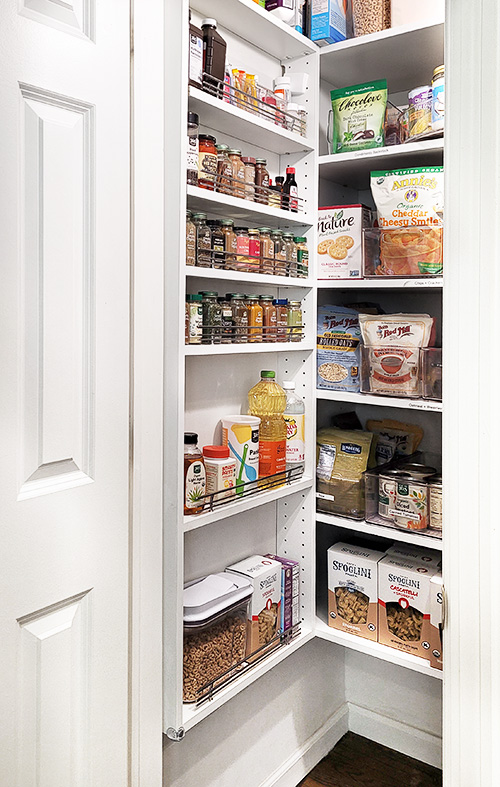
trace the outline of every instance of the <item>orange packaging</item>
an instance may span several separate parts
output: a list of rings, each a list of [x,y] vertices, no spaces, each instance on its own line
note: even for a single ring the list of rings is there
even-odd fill
[[[259,477],[261,478],[273,475],[277,473],[284,472],[286,468],[286,438],[285,440],[269,441],[261,441],[259,448]]]

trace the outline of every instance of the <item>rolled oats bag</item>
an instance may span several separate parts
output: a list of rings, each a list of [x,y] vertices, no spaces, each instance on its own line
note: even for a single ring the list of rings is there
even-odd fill
[[[361,334],[359,325],[358,314],[355,310],[333,305],[318,307],[317,338],[317,387],[321,389],[360,392],[360,346]]]

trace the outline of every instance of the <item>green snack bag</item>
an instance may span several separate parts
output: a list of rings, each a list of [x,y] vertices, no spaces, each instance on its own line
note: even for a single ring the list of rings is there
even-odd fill
[[[387,83],[385,79],[331,91],[331,97],[333,116],[333,128],[332,153],[341,153],[384,146],[384,126],[387,98]]]

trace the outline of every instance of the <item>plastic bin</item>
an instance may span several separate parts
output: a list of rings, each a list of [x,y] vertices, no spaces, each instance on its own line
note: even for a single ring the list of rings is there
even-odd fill
[[[422,350],[422,395],[424,399],[429,399],[438,401],[442,400],[442,348],[426,348]]]
[[[406,278],[418,277],[423,278],[443,275],[443,228],[419,227],[391,229],[371,228],[363,228],[363,275],[367,278],[391,277]]]

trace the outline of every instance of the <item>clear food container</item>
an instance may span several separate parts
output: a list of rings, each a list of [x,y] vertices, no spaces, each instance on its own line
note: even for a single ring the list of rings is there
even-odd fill
[[[442,401],[442,348],[426,348],[422,350],[422,395],[424,399],[428,399]]]
[[[398,397],[420,398],[421,394],[421,348],[391,346],[387,347],[369,346],[363,346],[361,350],[361,392]]]
[[[245,657],[249,603],[253,592],[250,581],[243,576],[231,575],[224,573],[210,575],[186,584],[184,588],[183,601],[184,608],[183,701],[189,703],[198,701],[207,689],[220,685],[233,674],[235,668]]]
[[[390,229],[372,228],[363,228],[363,275],[367,278],[376,277],[425,278],[443,275],[443,232],[442,227],[435,228],[427,227],[407,227]]]

